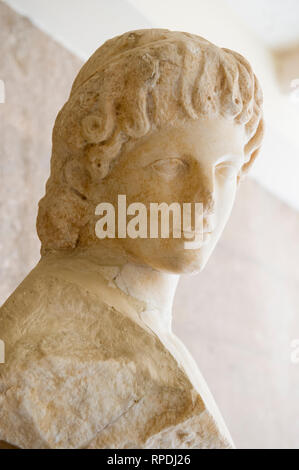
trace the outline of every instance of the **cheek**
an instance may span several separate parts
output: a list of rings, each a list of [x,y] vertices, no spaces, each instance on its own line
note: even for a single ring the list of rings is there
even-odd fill
[[[164,178],[154,174],[150,175],[141,173],[134,178],[134,185],[131,185],[130,190],[133,199],[137,200],[146,204],[153,202],[161,203],[162,202],[170,203],[183,201],[186,191],[186,185],[183,184],[181,180],[175,179],[168,181]]]
[[[237,184],[237,179],[230,179],[226,180],[220,182],[217,186],[216,191],[216,216],[220,224],[223,225],[226,223],[228,218],[230,214],[235,200]]]

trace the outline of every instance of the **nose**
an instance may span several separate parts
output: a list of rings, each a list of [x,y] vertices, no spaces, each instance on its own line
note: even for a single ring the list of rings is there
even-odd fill
[[[211,166],[203,168],[200,168],[198,176],[197,186],[196,190],[196,194],[194,200],[203,204],[203,232],[212,232],[214,228],[214,216],[213,216],[215,208],[215,179],[214,168]]]
[[[203,204],[204,216],[208,216],[214,212],[215,204],[215,179],[214,168],[211,166],[207,168],[200,168],[198,175],[195,191],[194,200]]]
[[[205,189],[207,193],[207,205],[213,209],[213,207],[215,200],[215,170],[214,165],[209,165],[206,169],[204,174],[205,178]]]

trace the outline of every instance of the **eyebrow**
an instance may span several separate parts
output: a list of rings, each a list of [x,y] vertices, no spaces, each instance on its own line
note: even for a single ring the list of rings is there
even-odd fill
[[[140,166],[145,167],[150,163],[152,163],[156,161],[170,159],[178,159],[183,160],[185,155],[181,155],[175,152],[173,153],[166,153],[154,151],[150,152],[145,152],[145,157],[143,158],[141,157],[139,161],[140,162]],[[148,160],[146,161],[143,160]]]

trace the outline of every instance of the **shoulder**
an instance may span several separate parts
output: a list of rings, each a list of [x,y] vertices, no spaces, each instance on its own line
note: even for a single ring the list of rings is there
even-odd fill
[[[184,430],[191,418],[202,416],[205,406],[181,367],[155,334],[130,317],[104,303],[92,293],[67,280],[39,276],[24,281],[2,308],[0,312],[1,333],[6,345],[6,363],[0,365],[0,440],[24,448],[81,448],[142,447],[159,446],[168,439],[168,446],[173,441],[182,447],[188,438]],[[180,441],[172,440],[172,430]],[[196,423],[200,433],[204,428]],[[201,440],[197,437],[197,447]]]
[[[6,346],[6,363],[0,366],[0,439],[23,448],[72,448],[85,447],[114,423],[121,423],[124,417],[137,412],[141,423],[136,428],[144,441],[154,432],[160,431],[168,420],[173,420],[193,406],[194,398],[191,384],[174,359],[153,332],[142,327],[131,318],[103,303],[91,293],[69,282],[49,277],[36,279],[32,282],[24,282],[3,306],[0,313],[1,329]]]

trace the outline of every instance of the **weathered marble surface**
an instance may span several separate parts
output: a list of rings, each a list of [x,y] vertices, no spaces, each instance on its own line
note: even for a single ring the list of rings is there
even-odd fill
[[[0,372],[0,440],[25,448],[214,448],[229,448],[230,444],[219,432],[216,424],[184,371],[162,343],[157,335],[140,320],[143,304],[136,301],[132,306],[127,301],[127,296],[104,280],[95,265],[93,273],[86,271],[84,261],[80,262],[81,269],[78,273],[72,258],[66,266],[55,258],[46,265],[44,261],[25,279],[1,309],[0,324],[4,325],[2,336],[6,342],[8,362]],[[112,295],[114,307],[109,304]]]

